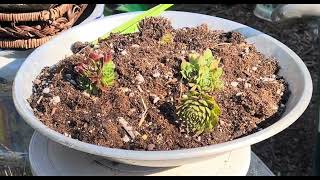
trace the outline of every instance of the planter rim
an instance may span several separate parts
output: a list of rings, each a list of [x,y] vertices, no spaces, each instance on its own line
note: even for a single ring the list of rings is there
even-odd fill
[[[146,161],[173,160],[197,157],[203,157],[212,154],[218,154],[254,144],[275,135],[289,126],[300,117],[307,107],[311,99],[313,86],[312,85],[312,80],[309,71],[301,59],[289,48],[277,40],[261,32],[249,27],[236,22],[217,17],[181,11],[166,11],[163,15],[177,16],[192,15],[201,18],[208,17],[222,20],[227,23],[235,23],[249,29],[253,33],[259,33],[261,36],[270,40],[276,44],[289,54],[294,61],[299,67],[303,75],[304,85],[303,92],[297,103],[290,112],[285,115],[275,123],[260,131],[247,136],[223,143],[202,147],[187,149],[164,151],[139,151],[118,149],[105,147],[82,142],[65,136],[47,127],[36,118],[20,97],[20,95],[17,90],[19,87],[23,79],[21,71],[27,71],[26,66],[34,56],[40,53],[42,49],[51,44],[57,39],[63,36],[67,33],[75,32],[83,26],[89,26],[93,23],[103,23],[118,17],[129,16],[135,15],[142,12],[125,13],[109,16],[83,25],[79,25],[59,34],[46,44],[33,51],[20,68],[15,79],[13,86],[13,99],[17,110],[27,123],[37,131],[52,140],[69,147],[84,152],[96,155],[115,159],[140,160]]]

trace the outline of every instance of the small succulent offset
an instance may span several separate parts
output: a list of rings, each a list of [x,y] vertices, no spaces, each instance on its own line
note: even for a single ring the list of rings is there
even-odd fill
[[[190,91],[188,94],[183,96],[182,99],[181,105],[177,107],[177,116],[182,120],[182,124],[185,125],[186,129],[188,133],[194,133],[196,136],[204,132],[208,132],[216,126],[218,122],[218,118],[221,113],[221,111],[218,105],[214,99],[210,96],[206,94],[195,91]]]
[[[173,35],[171,33],[167,33],[163,35],[160,40],[160,44],[165,45],[172,43],[174,38],[173,39]]]
[[[184,60],[182,61],[181,66],[181,73],[183,77],[184,78],[193,86],[192,90],[199,89],[197,90],[208,92],[206,91],[211,91],[218,90],[222,88],[223,88],[223,82],[220,78],[223,73],[222,67],[218,67],[218,65],[220,60],[212,55],[212,53],[210,49],[206,49],[203,53],[202,55],[195,53],[190,54],[188,58],[188,61]]]
[[[115,69],[115,65],[112,60],[112,55],[110,52],[106,53],[100,52],[94,51],[96,52],[91,52],[87,58],[82,62],[78,64],[74,67],[74,70],[79,74],[79,78],[77,80],[79,86],[90,93],[94,94],[98,93],[99,90],[104,91],[106,91],[107,87],[108,87],[112,86],[116,77]]]

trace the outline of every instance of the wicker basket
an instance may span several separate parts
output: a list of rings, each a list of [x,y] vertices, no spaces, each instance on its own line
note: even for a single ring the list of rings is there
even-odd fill
[[[11,48],[26,49],[35,48],[41,45],[46,42],[58,33],[63,31],[72,27],[77,20],[81,15],[86,8],[88,4],[62,4],[50,9],[37,12],[25,13],[0,13],[0,20],[1,24],[0,29],[0,48]]]

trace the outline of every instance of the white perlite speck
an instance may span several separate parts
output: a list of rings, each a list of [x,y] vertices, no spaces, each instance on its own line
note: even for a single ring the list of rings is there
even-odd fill
[[[242,82],[240,81],[245,81],[245,79],[239,78],[237,78],[237,81]]]
[[[127,52],[128,51],[125,50],[121,51],[121,55],[125,56],[126,54],[127,56]]]
[[[278,106],[274,105],[271,107],[273,110],[278,110]]]
[[[50,91],[50,89],[48,88],[44,88],[43,91],[44,94],[48,94]]]
[[[263,77],[259,78],[264,82],[268,82],[275,81],[275,79],[273,78]]]
[[[54,105],[58,105],[56,104],[60,103],[60,101],[61,101],[59,96],[55,96],[51,99],[51,103]]]
[[[137,82],[137,84],[141,84],[145,81],[143,76],[140,74],[138,74],[135,79]]]
[[[139,48],[141,46],[137,44],[133,44],[132,47],[135,48]]]
[[[281,93],[281,89],[279,89],[275,92],[280,95]]]
[[[239,83],[238,82],[234,82],[234,81],[230,83],[232,85],[230,86],[237,87]]]
[[[150,94],[150,97],[154,105],[156,103],[161,99],[156,95],[154,94]]]
[[[240,96],[244,93],[240,92],[236,94],[236,96]]]
[[[156,78],[160,76],[160,73],[157,71],[155,71],[152,76]]]
[[[244,86],[244,88],[251,88],[251,84],[249,83],[245,83]]]
[[[130,139],[126,134],[122,139],[123,141],[127,143],[128,141],[129,143]]]

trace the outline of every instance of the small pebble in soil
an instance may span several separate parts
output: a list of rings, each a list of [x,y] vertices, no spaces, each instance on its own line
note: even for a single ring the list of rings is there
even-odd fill
[[[130,94],[129,92],[129,97],[134,97],[134,93],[132,91]]]
[[[237,87],[239,83],[238,82],[234,82],[234,81],[230,83],[232,85],[230,86]]]
[[[240,92],[236,94],[236,96],[240,96],[244,93]]]
[[[39,101],[38,99],[37,104],[41,104],[40,103],[43,98],[43,96],[40,96]]]
[[[121,55],[125,56],[126,55],[128,54],[126,50],[122,50],[124,51],[121,51]]]
[[[159,71],[155,71],[152,76],[155,78],[160,77],[160,75]]]
[[[122,138],[123,141],[127,143],[128,141],[129,143],[130,139],[127,135],[123,135],[125,136]]]
[[[34,84],[39,85],[41,82],[41,80],[37,79],[34,81]],[[0,79],[0,81],[1,81],[1,80]]]
[[[143,76],[140,74],[138,74],[135,79],[137,83],[137,84],[141,84],[145,82],[143,81],[145,81]]]
[[[252,67],[252,70],[255,71],[257,70],[257,67]]]
[[[222,127],[225,123],[225,122],[221,120],[219,122],[221,126],[222,124]]]
[[[144,92],[139,84],[138,86],[137,84],[137,90],[138,88],[139,92],[143,93]]]
[[[148,136],[145,134],[140,137],[144,140],[146,140]]]
[[[201,136],[198,136],[197,140],[200,141],[201,141]]]
[[[274,105],[270,108],[272,108],[272,110],[278,110],[278,106]]]
[[[136,109],[135,108],[131,108],[128,113],[130,115],[132,115],[135,111],[136,113]]]
[[[150,151],[154,149],[155,147],[155,145],[153,144],[149,144],[147,147],[148,150]]]
[[[54,105],[58,105],[56,104],[60,103],[60,97],[59,96],[55,96],[51,99],[51,103]]]
[[[245,79],[239,78],[237,78],[237,81],[242,82],[240,81],[245,81]]]
[[[161,99],[156,95],[154,94],[150,94],[150,98],[153,104],[155,104]]]
[[[244,51],[246,53],[244,54],[249,54],[250,51],[249,47],[245,47]]]
[[[46,94],[50,93],[50,89],[48,88],[44,88],[42,92],[45,94]]]
[[[264,78],[259,78],[264,82],[268,82],[276,80],[275,79],[267,77],[262,77]]]
[[[137,44],[133,44],[131,47],[135,48],[139,48],[141,46]]]
[[[246,82],[244,85],[244,88],[251,88],[251,84]]]
[[[133,131],[133,127],[129,125],[129,123],[122,117],[118,117],[117,119],[118,121],[128,134],[129,134],[132,139],[135,139],[135,135]]]
[[[83,95],[87,97],[90,97],[90,94],[85,91],[81,93],[83,94]]]
[[[120,87],[122,88],[119,88],[122,92],[127,93],[125,92],[130,92],[132,90],[126,87]]]

